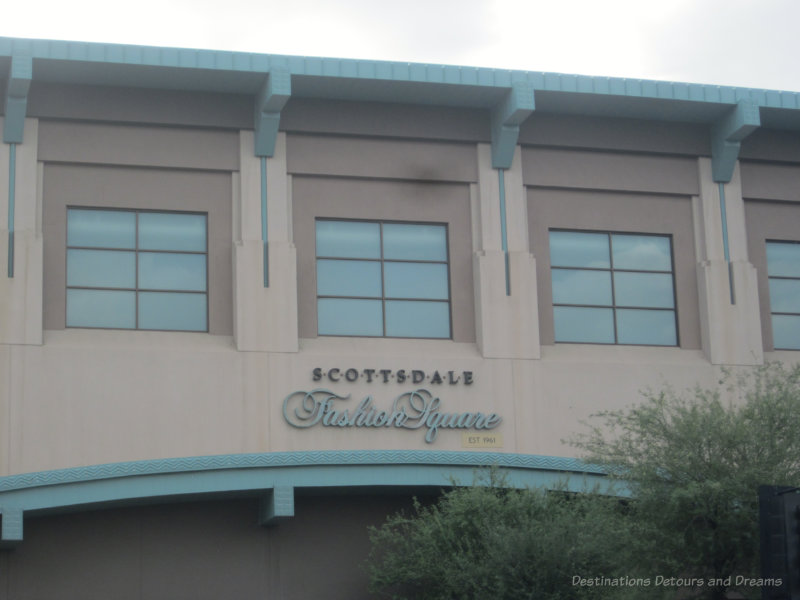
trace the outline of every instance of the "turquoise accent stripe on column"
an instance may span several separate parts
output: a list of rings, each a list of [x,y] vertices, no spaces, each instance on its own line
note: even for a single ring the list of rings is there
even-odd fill
[[[507,235],[506,208],[505,189],[504,177],[505,169],[498,169],[499,192],[500,204],[500,210],[501,242],[504,255],[505,273],[506,295],[510,296],[511,289],[510,278],[510,269],[508,248]]]
[[[269,288],[269,258],[268,231],[267,192],[267,169],[266,156],[260,157],[261,165],[261,210],[263,254],[263,271],[264,287]]]
[[[732,268],[730,257],[726,208],[726,203],[724,185],[723,183],[719,183],[719,192],[722,233],[724,258],[728,266],[730,296],[731,304],[735,304],[735,292]]]
[[[15,202],[15,182],[16,160],[16,144],[12,142],[9,146],[9,179],[8,202],[8,278],[14,278],[14,249],[15,245],[14,240]]]

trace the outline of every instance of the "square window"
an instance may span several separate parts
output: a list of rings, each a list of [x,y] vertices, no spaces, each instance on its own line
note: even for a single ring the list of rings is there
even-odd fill
[[[318,219],[316,223],[317,318],[319,335],[426,338],[451,338],[449,272],[447,230],[445,225]]]
[[[208,331],[207,254],[207,216],[203,214],[68,208],[67,213],[66,326],[73,327],[191,331]]]
[[[551,230],[549,235],[554,319],[555,341],[560,342],[677,346],[677,334],[671,237],[659,235]]]
[[[766,241],[766,248],[769,296],[774,345],[774,349],[800,350],[800,242]]]

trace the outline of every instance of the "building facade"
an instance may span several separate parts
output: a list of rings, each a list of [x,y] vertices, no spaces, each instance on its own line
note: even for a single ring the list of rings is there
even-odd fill
[[[602,476],[579,462],[567,440],[593,412],[633,405],[646,387],[712,385],[723,367],[749,368],[770,361],[797,362],[800,348],[800,94],[685,84],[422,65],[2,38],[0,44],[0,80],[5,81],[0,160],[0,444],[0,598],[367,598],[362,562],[367,548],[366,526],[409,504],[409,497],[471,480],[476,467],[496,464],[508,469],[510,485],[550,485],[567,477],[575,489]]]

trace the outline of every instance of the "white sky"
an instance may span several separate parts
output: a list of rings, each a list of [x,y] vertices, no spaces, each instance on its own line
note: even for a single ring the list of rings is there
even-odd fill
[[[298,55],[420,62],[676,81],[800,91],[800,0],[394,0],[135,0],[123,3],[104,0],[37,0],[30,2],[10,2],[3,9],[0,36],[107,42]]]

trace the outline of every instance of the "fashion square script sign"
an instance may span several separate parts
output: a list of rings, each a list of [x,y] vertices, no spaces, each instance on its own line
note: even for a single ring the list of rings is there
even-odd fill
[[[498,426],[503,419],[495,413],[471,412],[446,412],[440,398],[427,388],[420,387],[396,395],[389,406],[378,406],[371,395],[367,395],[353,406],[350,394],[340,394],[326,388],[319,388],[308,391],[301,390],[290,393],[283,402],[283,416],[287,423],[295,428],[327,427],[350,428],[392,428],[424,431],[426,442],[433,443],[441,429],[480,430],[489,430]],[[320,370],[315,369],[312,377],[316,382],[321,379]],[[378,377],[371,381],[389,383],[389,377],[382,378]],[[465,381],[460,377],[462,383],[472,384],[472,372]],[[452,385],[456,383],[452,377],[440,382]],[[333,370],[337,379],[340,370]]]

